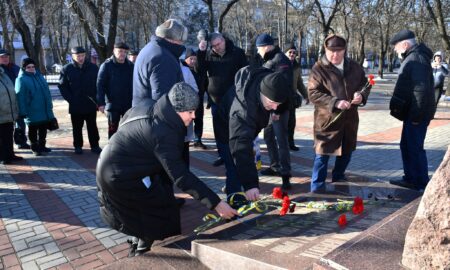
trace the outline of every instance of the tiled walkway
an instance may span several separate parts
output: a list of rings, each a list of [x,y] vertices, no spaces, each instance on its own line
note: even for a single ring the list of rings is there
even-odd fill
[[[67,114],[67,104],[59,98],[54,99],[54,109],[60,123],[60,130],[48,134],[48,144],[53,150],[49,155],[37,157],[33,156],[29,150],[18,150],[17,154],[24,157],[25,161],[5,166],[0,164],[0,269],[91,269],[99,267],[117,265],[127,254],[126,236],[108,228],[100,221],[95,179],[95,168],[97,156],[91,153],[86,139],[84,155],[73,155],[70,119]],[[381,182],[385,182],[402,177],[402,163],[398,144],[401,130],[401,122],[389,116],[388,107],[389,98],[387,94],[392,88],[392,81],[387,81],[376,86],[372,94],[368,105],[360,109],[360,125],[358,149],[354,154],[348,170],[352,178],[363,178]],[[292,153],[293,182],[298,186],[305,186],[309,180],[313,155],[311,130],[313,108],[310,104],[297,110],[297,131],[295,137],[301,151]],[[224,167],[217,168],[210,165],[217,155],[213,149],[212,130],[210,111],[206,110],[205,139],[211,150],[201,151],[192,148],[191,157],[191,170],[216,192],[224,196],[220,190],[224,183]],[[441,103],[435,119],[431,122],[426,141],[430,176],[438,166],[450,142],[450,106]],[[201,222],[201,218],[208,210],[182,193],[177,195],[188,198],[186,205],[182,209],[183,235],[189,235]],[[263,192],[269,192],[273,186],[279,184],[280,179],[275,177],[261,177]],[[102,146],[107,143],[106,117],[99,113],[98,118]],[[161,247],[184,236],[179,236],[156,244]],[[268,157],[264,153],[263,164],[268,164]],[[170,270],[173,266],[161,267]]]

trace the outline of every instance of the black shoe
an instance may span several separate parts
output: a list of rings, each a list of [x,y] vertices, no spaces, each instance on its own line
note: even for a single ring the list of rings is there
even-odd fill
[[[41,151],[46,153],[50,153],[52,150],[51,149],[44,146],[44,147],[41,148]]]
[[[290,183],[290,176],[282,176],[282,186],[281,186],[283,190],[290,190],[292,187]]]
[[[18,145],[18,149],[31,149],[31,146],[29,144],[25,143],[25,144]]]
[[[180,208],[185,204],[185,199],[183,198],[176,198],[175,201],[176,199],[176,203],[179,209]]]
[[[100,154],[102,150],[100,147],[96,146],[96,147],[91,148],[91,152],[96,154]]]
[[[212,164],[212,165],[216,167],[220,166],[224,164],[224,160],[223,159],[219,157],[219,158],[216,159]]]
[[[298,147],[294,145],[290,145],[289,148],[290,146],[290,150],[295,151],[299,151],[299,147]]]
[[[390,180],[389,182],[390,184],[406,188],[411,189],[417,190],[416,186],[413,184],[404,180]]]
[[[208,149],[206,145],[205,145],[200,141],[196,141],[195,143],[194,141],[193,147],[196,148],[201,148],[205,150]]]
[[[130,245],[129,250],[128,257],[131,258],[129,257],[133,257],[135,256],[138,243],[133,241],[133,239],[128,239],[127,242]]]
[[[261,170],[261,175],[268,176],[278,176],[279,174],[278,172],[269,167],[270,168],[267,168],[263,170]]]
[[[345,176],[344,176],[340,178],[332,178],[331,182],[344,182],[348,181],[347,177]]]
[[[74,149],[75,154],[81,155],[82,153],[83,155],[83,151],[81,147],[75,147],[75,151]]]
[[[145,253],[151,249],[152,248],[148,247],[143,249],[138,249],[135,251],[135,255],[133,256],[140,256]]]
[[[10,164],[13,162],[10,160],[3,160],[1,163],[4,165]]]
[[[18,156],[14,155],[9,159],[12,161],[20,161],[24,159],[25,158]]]

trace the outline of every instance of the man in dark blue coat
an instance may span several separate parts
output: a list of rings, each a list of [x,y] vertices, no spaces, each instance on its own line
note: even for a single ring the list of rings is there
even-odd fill
[[[219,197],[191,172],[183,159],[184,138],[186,134],[186,128],[195,117],[195,110],[199,103],[198,95],[192,87],[183,82],[174,85],[168,94],[163,95],[157,102],[149,99],[130,109],[121,121],[118,131],[111,139],[101,154],[97,167],[97,184],[99,192],[100,210],[102,219],[111,227],[123,233],[134,236],[133,240],[129,240],[130,246],[129,256],[137,256],[149,250],[154,240],[160,240],[180,233],[180,218],[179,209],[173,193],[173,184],[209,208],[218,212],[221,217],[230,218],[239,214],[226,203],[221,201]]]
[[[0,49],[0,65],[8,76],[14,85],[16,79],[18,76],[20,70],[19,66],[11,62],[10,57],[10,53],[4,49]],[[30,149],[30,145],[27,143],[27,139],[25,131],[26,131],[26,126],[23,118],[19,117],[16,121],[15,125],[14,134],[14,141],[19,149]]]
[[[403,126],[400,144],[400,148],[402,155],[404,174],[403,179],[390,181],[391,184],[418,190],[423,190],[426,186],[429,180],[427,157],[424,148],[424,141],[426,136],[427,128],[436,111],[436,107],[434,89],[434,79],[431,65],[432,51],[422,43],[417,43],[415,39],[415,34],[409,30],[402,30],[393,36],[390,42],[400,59],[403,59],[402,63],[398,72],[398,78],[390,104],[391,115],[403,122]]]
[[[151,99],[155,101],[168,92],[175,83],[183,81],[179,58],[186,48],[182,44],[187,38],[187,28],[180,22],[174,19],[170,19],[157,27],[155,31],[155,35],[151,37],[151,41],[142,49],[136,61],[133,77],[133,95],[132,106],[134,107],[144,100]]]
[[[64,66],[60,74],[59,88],[62,96],[69,104],[69,114],[71,114],[71,119],[73,130],[73,144],[76,154],[82,154],[83,141],[82,130],[85,121],[86,122],[91,152],[98,154],[102,151],[99,145],[99,135],[96,122],[97,108],[97,103],[96,98],[97,94],[96,85],[98,70],[97,66],[85,60],[86,52],[83,47],[73,47],[71,51],[73,62]]]
[[[108,122],[108,138],[110,138],[117,130],[120,119],[131,106],[133,90],[133,72],[134,64],[127,59],[127,53],[129,49],[128,45],[123,42],[119,42],[114,45],[113,56],[106,60],[100,67],[97,80],[97,96],[99,111],[103,113],[106,111]]]

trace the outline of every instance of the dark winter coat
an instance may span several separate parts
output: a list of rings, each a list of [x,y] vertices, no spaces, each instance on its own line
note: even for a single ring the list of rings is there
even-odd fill
[[[172,236],[180,233],[180,221],[179,212],[173,193],[173,184],[213,210],[221,199],[193,174],[189,171],[182,156],[186,128],[178,114],[174,111],[166,95],[156,102],[148,100],[129,110],[124,117],[118,130],[101,153],[97,168],[97,183],[99,190],[100,210],[102,219],[114,229],[129,235],[157,240]],[[149,176],[152,182],[148,189],[143,183],[142,179]]]
[[[158,100],[162,95],[167,94],[174,84],[183,81],[183,77],[180,65],[179,58],[184,50],[184,46],[171,43],[164,39],[153,35],[150,42],[142,49],[136,62],[133,77],[133,95],[132,106],[135,106],[144,100],[149,99]]]
[[[293,80],[293,73],[292,64],[288,57],[284,54],[282,52],[279,47],[275,47],[272,51],[267,52],[264,56],[263,61],[263,67],[267,68],[275,72],[281,72],[285,77],[288,83],[288,89],[278,89],[281,91],[289,91],[289,97],[288,101],[284,103],[277,108],[276,113],[281,113],[287,109],[292,106],[292,101],[295,97],[295,93],[292,86]]]
[[[0,67],[0,124],[11,123],[15,121],[18,117],[18,107],[17,103],[16,94],[14,90],[14,86],[2,67]]]
[[[28,72],[21,69],[18,78],[16,79],[15,90],[16,90],[19,108],[19,115],[25,118],[25,123],[28,125],[38,125],[50,122],[54,117],[52,100],[49,88],[47,83],[43,76],[37,71],[33,73]]]
[[[125,59],[125,63],[118,63],[113,55],[103,63],[100,67],[97,80],[97,94],[98,106],[105,106],[106,111],[124,112],[131,108],[133,89],[133,72],[134,64],[127,59]]]
[[[4,70],[5,72],[13,83],[14,85],[15,83],[15,81],[18,76],[20,69],[20,67],[13,63],[9,63],[8,65],[0,65]]]
[[[208,86],[207,91],[212,101],[217,104],[220,103],[221,98],[225,95],[229,88],[233,86],[235,76],[238,70],[248,65],[247,60],[244,52],[241,48],[234,46],[233,42],[229,40],[226,40],[226,45],[225,54],[221,56],[213,51],[198,51],[197,55],[199,71],[208,75]]]
[[[432,119],[436,110],[435,96],[434,91],[434,81],[432,69],[430,64],[432,55],[432,51],[423,44],[416,44],[404,53],[403,61],[398,72],[398,79],[394,88],[394,92],[390,102],[391,115],[396,115],[399,120],[409,120],[413,122],[417,122],[428,121]]]
[[[300,94],[304,99],[307,99],[308,97],[307,91],[305,86],[303,82],[302,75],[301,65],[295,60],[292,62],[293,72],[293,89],[294,93],[293,102],[293,107],[297,108],[301,106],[301,98],[299,101],[296,96]]]
[[[98,66],[87,61],[86,60],[80,68],[75,62],[67,64],[64,66],[60,74],[60,78],[58,86],[63,97],[69,104],[69,114],[86,114],[95,112],[97,109],[97,103],[96,99],[97,93],[97,89],[96,85],[98,72]]]
[[[238,178],[245,190],[258,187],[258,173],[254,161],[253,146],[253,142],[258,135],[260,131],[268,125],[270,116],[270,112],[263,107],[260,96],[260,83],[264,77],[272,72],[270,69],[245,67],[236,74],[236,95],[230,109],[229,118],[229,142],[230,150],[237,168],[237,172]]]
[[[350,102],[353,98],[355,92],[361,91],[367,82],[364,71],[360,65],[351,59],[344,58],[344,74],[337,68],[327,60],[325,54],[313,67],[310,74],[308,84],[308,89],[309,99],[314,106],[314,145],[316,154],[325,155],[335,155],[339,156],[350,153],[356,149],[357,133],[359,124],[358,105],[352,105],[349,110],[342,111],[334,107],[339,100],[346,100]],[[370,91],[362,93],[364,105],[366,102]]]

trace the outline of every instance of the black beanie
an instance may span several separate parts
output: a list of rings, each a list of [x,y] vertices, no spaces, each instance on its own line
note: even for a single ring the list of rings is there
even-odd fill
[[[33,59],[29,58],[24,58],[21,63],[21,66],[24,70],[26,66],[30,64],[34,64],[35,66],[35,61]]]
[[[275,72],[265,76],[260,85],[261,93],[265,96],[271,100],[275,102],[282,103],[286,101],[288,97],[288,93],[292,90],[288,86],[286,77],[280,72]]]
[[[199,104],[199,97],[197,92],[188,84],[184,82],[181,82],[174,85],[171,89],[168,94],[169,101],[176,112],[182,112],[187,111],[196,110]]]

